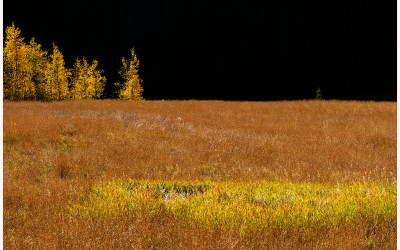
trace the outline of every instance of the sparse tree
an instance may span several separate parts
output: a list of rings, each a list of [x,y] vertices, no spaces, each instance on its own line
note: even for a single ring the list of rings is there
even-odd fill
[[[320,90],[319,86],[316,92],[316,98],[314,99],[318,100],[322,100],[323,98],[321,88]]]
[[[141,85],[142,81],[139,77],[138,71],[139,65],[139,61],[136,55],[133,47],[131,50],[131,56],[127,59],[123,57],[122,60],[122,69],[118,72],[124,81],[122,84],[118,83],[114,84],[119,88],[119,98],[127,100],[144,100],[142,96],[143,89]]]

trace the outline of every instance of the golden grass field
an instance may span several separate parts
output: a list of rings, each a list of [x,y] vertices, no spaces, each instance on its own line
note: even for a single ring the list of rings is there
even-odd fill
[[[3,102],[3,129],[4,249],[36,248],[67,249],[73,248],[116,249],[310,249],[396,249],[397,181],[396,102],[318,101],[242,102],[204,101],[152,101],[136,102],[113,100],[86,100],[82,101],[40,102]]]

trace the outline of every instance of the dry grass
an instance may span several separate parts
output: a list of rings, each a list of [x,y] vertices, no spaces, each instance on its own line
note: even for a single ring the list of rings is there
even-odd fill
[[[396,103],[324,101],[260,102],[184,101],[158,101],[132,102],[112,100],[95,101],[67,101],[47,103],[33,102],[4,102],[4,214],[4,248],[111,248],[223,248],[313,248],[396,248],[396,222],[389,225],[372,225],[365,221],[341,226],[335,230],[322,229],[300,233],[292,231],[282,234],[276,231],[265,229],[244,237],[236,230],[219,230],[217,226],[211,230],[197,223],[184,222],[164,209],[155,214],[144,211],[140,217],[118,216],[103,218],[72,218],[62,214],[81,195],[89,192],[94,185],[108,182],[117,178],[149,180],[207,181],[222,182],[229,181],[290,180],[294,182],[349,183],[356,181],[396,184],[397,169],[396,164]]]

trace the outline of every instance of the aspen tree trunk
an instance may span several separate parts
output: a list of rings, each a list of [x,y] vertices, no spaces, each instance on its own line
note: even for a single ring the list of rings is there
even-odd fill
[[[56,73],[57,71],[56,75],[57,77],[56,76],[57,81],[58,91],[58,100],[60,100],[60,93],[61,95],[60,90],[60,85],[59,80],[58,67],[57,69]]]
[[[131,91],[130,99],[133,99],[134,94],[133,91],[133,86],[131,83],[130,89],[131,89],[130,93]]]
[[[15,46],[15,62],[14,75],[13,79],[11,95],[13,97],[10,99],[14,99],[16,97],[15,94],[17,88],[16,87],[17,83],[18,85],[18,49],[16,44]]]

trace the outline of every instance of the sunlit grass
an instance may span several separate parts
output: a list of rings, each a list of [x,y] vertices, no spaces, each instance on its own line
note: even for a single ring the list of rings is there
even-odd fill
[[[129,179],[125,180],[120,179],[101,185],[95,185],[90,193],[82,195],[70,209],[70,214],[74,217],[92,217],[121,215],[136,216],[143,211],[154,214],[166,210],[176,217],[184,221],[195,221],[210,229],[214,227],[223,228],[227,230],[238,230],[244,234],[267,228],[281,229],[320,228],[335,228],[359,221],[375,224],[392,224],[396,219],[397,193],[396,184],[365,183],[359,182],[346,184],[298,183],[287,181],[278,181],[268,182],[264,181],[246,182],[203,182],[141,181]]]
[[[392,102],[299,101],[277,102],[169,101],[128,102],[115,100],[84,100],[55,102],[4,102],[4,167],[4,214],[4,249],[133,249],[290,249],[359,249],[370,248],[393,249],[397,246],[396,212],[397,158],[396,124],[397,104]]]

